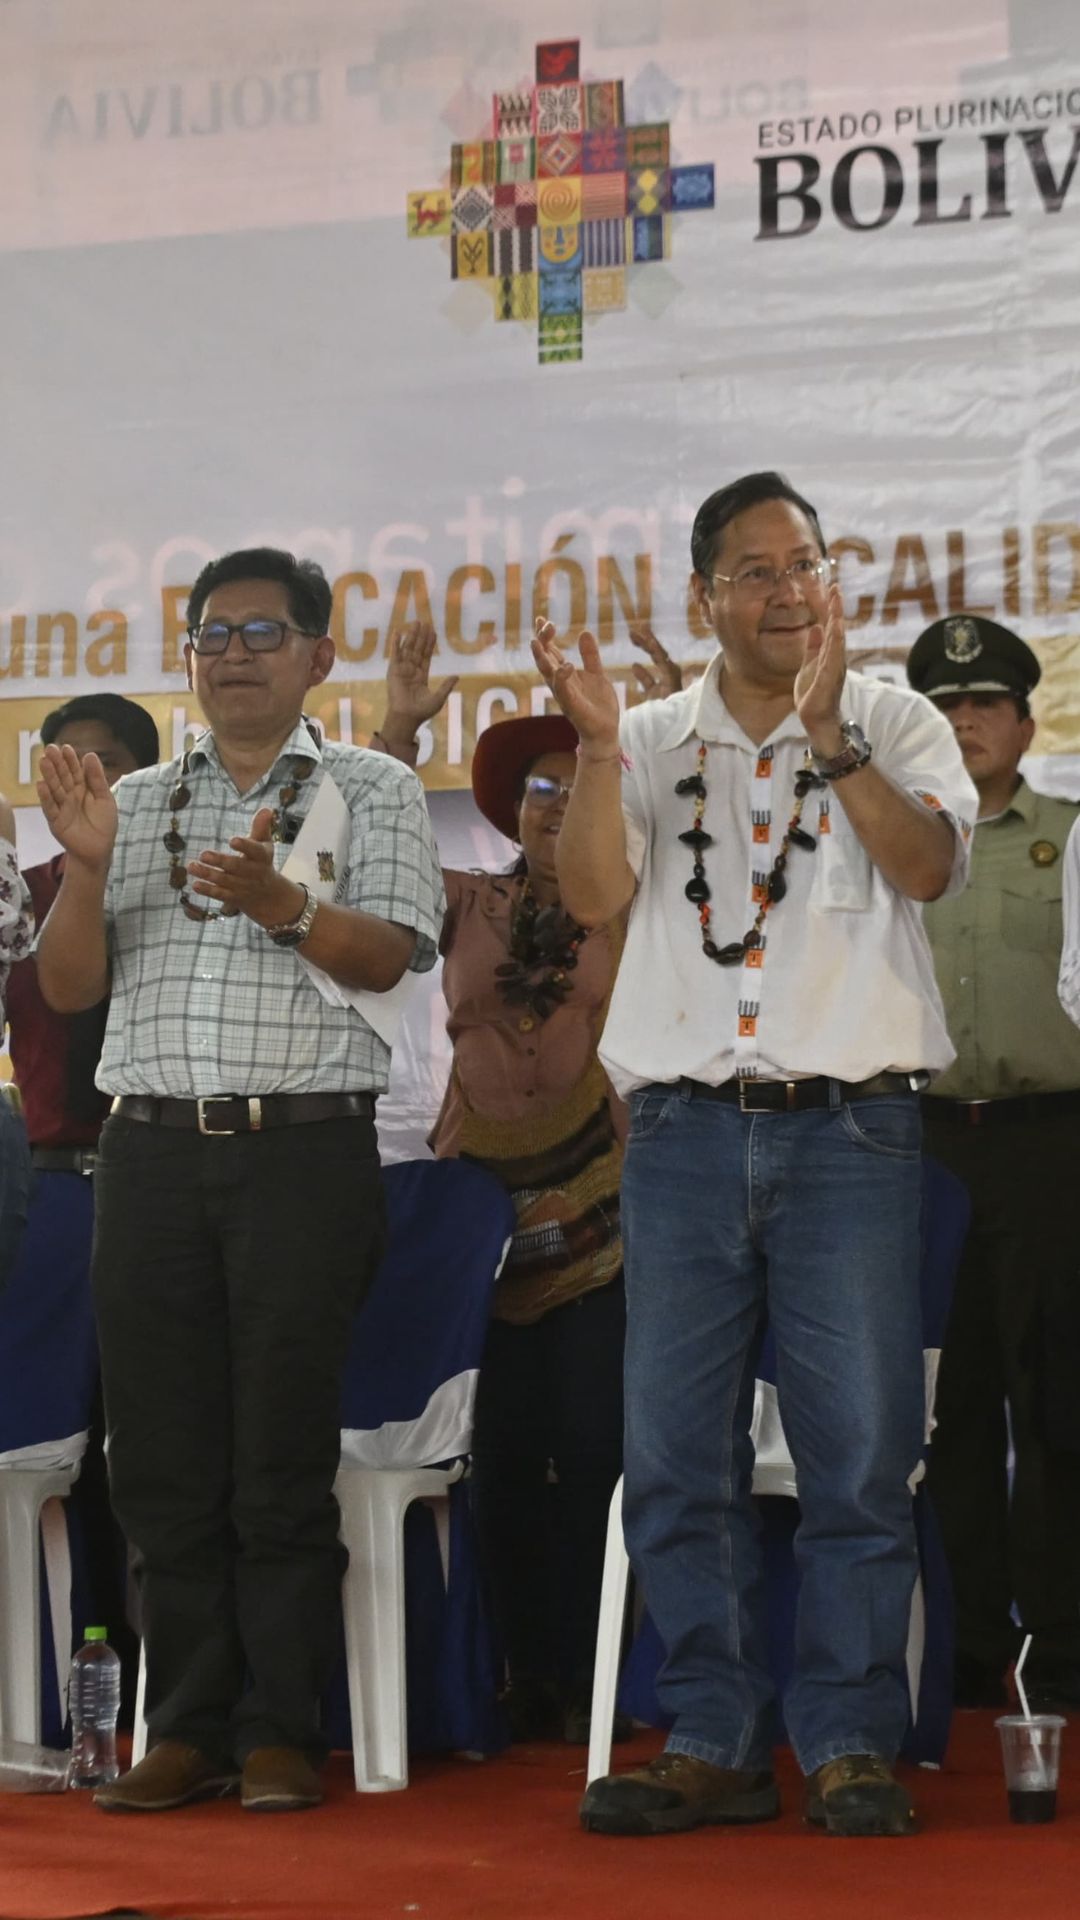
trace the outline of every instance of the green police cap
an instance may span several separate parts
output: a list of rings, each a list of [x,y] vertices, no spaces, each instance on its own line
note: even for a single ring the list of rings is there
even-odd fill
[[[907,660],[907,675],[911,687],[932,697],[967,692],[1002,693],[1027,697],[1041,678],[1041,668],[1033,651],[1016,633],[982,615],[964,614],[940,619],[924,630],[913,646]]]

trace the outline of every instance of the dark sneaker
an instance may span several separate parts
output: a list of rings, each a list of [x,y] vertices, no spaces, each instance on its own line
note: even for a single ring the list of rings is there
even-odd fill
[[[236,1792],[240,1777],[235,1769],[222,1768],[195,1747],[166,1738],[155,1744],[142,1761],[116,1781],[97,1790],[93,1796],[95,1805],[108,1812],[156,1812],[168,1810],[200,1800],[225,1796]]]
[[[908,1795],[882,1757],[871,1754],[850,1754],[828,1762],[808,1777],[805,1813],[808,1822],[841,1837],[877,1837],[909,1835],[915,1831],[915,1812]]]
[[[244,1759],[241,1787],[241,1804],[244,1811],[277,1812],[301,1810],[319,1805],[324,1797],[319,1778],[303,1751],[280,1746],[255,1749]]]
[[[665,1752],[641,1768],[595,1780],[586,1791],[580,1810],[581,1823],[587,1831],[617,1835],[639,1835],[685,1831],[708,1824],[738,1824],[775,1819],[780,1813],[779,1793],[772,1773],[728,1770],[680,1753]]]

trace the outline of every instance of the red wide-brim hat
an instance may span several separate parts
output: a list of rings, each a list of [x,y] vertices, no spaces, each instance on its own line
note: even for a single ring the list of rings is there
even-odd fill
[[[478,807],[491,824],[508,839],[516,838],[518,830],[518,809],[523,782],[531,765],[543,755],[556,752],[576,753],[579,735],[567,719],[557,714],[512,719],[489,726],[478,738],[472,760],[472,791]]]

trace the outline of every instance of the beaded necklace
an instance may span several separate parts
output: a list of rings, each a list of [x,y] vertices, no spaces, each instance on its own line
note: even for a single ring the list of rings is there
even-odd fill
[[[707,958],[725,967],[740,964],[750,950],[763,946],[763,927],[769,911],[784,898],[788,887],[784,875],[789,848],[793,845],[811,853],[816,849],[817,841],[800,823],[807,795],[815,788],[824,788],[827,782],[814,772],[809,751],[794,780],[795,805],[763,889],[761,902],[750,930],[740,939],[719,947],[709,933],[712,923],[711,890],[705,877],[703,853],[715,841],[703,827],[707,790],[704,774],[707,758],[707,743],[699,742],[696,771],[675,784],[676,795],[694,795],[694,815],[692,827],[679,834],[678,839],[693,851],[693,875],[684,892],[696,909],[702,933],[702,949]]]
[[[233,906],[222,906],[218,909],[204,908],[191,899],[187,891],[187,871],[183,858],[187,843],[180,829],[179,815],[190,803],[192,795],[186,783],[189,770],[189,754],[185,752],[182,758],[177,782],[166,804],[171,814],[170,827],[162,839],[170,857],[169,884],[178,893],[178,901],[189,920],[204,921],[237,916],[240,910]],[[297,800],[302,786],[312,775],[317,763],[303,756],[293,758],[290,776],[279,790],[279,806],[274,809],[271,837],[274,842],[293,843],[300,825],[289,816],[288,809]]]
[[[577,968],[577,953],[587,936],[587,930],[568,920],[557,903],[541,908],[526,876],[511,916],[509,943],[510,959],[495,968],[500,993],[507,1004],[527,1009],[518,1023],[522,1031],[530,1031],[536,1021],[544,1022],[566,998],[573,984],[568,976]]]

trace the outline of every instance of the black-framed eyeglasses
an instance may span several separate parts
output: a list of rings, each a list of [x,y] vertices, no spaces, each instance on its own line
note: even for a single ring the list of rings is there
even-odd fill
[[[234,633],[239,635],[246,650],[252,653],[265,653],[279,650],[289,632],[312,638],[320,637],[281,621],[270,619],[250,619],[241,623],[232,623],[215,619],[187,629],[189,641],[197,654],[222,654],[226,652]]]
[[[835,578],[835,565],[831,556],[812,557],[806,555],[782,570],[768,564],[756,563],[743,568],[733,577],[714,572],[709,577],[711,583],[718,581],[731,585],[734,591],[746,598],[772,595],[785,579],[800,587],[816,584],[829,586]]]
[[[525,779],[523,792],[524,798],[541,807],[549,807],[557,804],[563,796],[569,796],[572,790],[573,782],[563,782],[547,776],[531,775]]]

